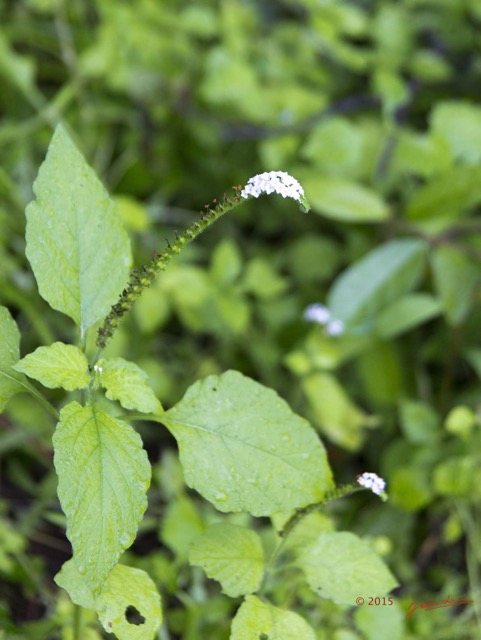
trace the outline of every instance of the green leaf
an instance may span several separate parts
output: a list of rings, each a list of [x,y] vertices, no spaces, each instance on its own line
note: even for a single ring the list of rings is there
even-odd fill
[[[349,450],[357,450],[362,443],[364,432],[363,427],[372,425],[373,419],[360,410],[349,398],[343,388],[332,375],[325,373],[315,373],[302,379],[302,388],[309,401],[315,422],[321,432],[327,436],[333,442]]]
[[[356,605],[356,597],[383,596],[397,586],[397,582],[385,565],[367,543],[354,534],[347,532],[322,533],[315,543],[307,547],[295,562],[304,572],[311,588],[322,597],[331,599],[338,604]]]
[[[0,306],[0,333],[1,337],[0,342],[0,413],[4,409],[10,398],[14,395],[24,390],[20,382],[25,377],[13,370],[12,365],[18,362],[20,355],[20,334],[17,326],[10,313],[6,307]]]
[[[67,534],[73,546],[75,562],[88,587],[95,593],[99,590],[124,549],[131,545],[147,503],[145,494],[150,482],[150,466],[139,435],[126,423],[105,414],[94,405],[84,407],[73,401],[62,409],[59,423],[53,437],[55,467],[59,478],[58,493],[62,508],[67,518]]]
[[[98,612],[100,621],[107,632],[112,633],[120,640],[153,640],[162,623],[161,600],[154,583],[145,571],[119,564],[114,567],[107,580],[96,602],[96,608]]]
[[[382,309],[412,289],[419,280],[423,270],[426,245],[424,241],[416,239],[397,239],[389,242],[375,249],[340,275],[329,292],[327,302],[333,316],[349,325],[367,329],[377,313]]]
[[[444,312],[446,319],[450,325],[455,326],[461,324],[467,317],[474,301],[474,295],[481,282],[481,272],[478,265],[461,251],[453,247],[445,246],[439,246],[434,249],[431,258],[435,287],[441,299]]]
[[[187,485],[198,491],[220,511],[248,511],[255,516],[269,515],[278,511],[288,511],[320,500],[326,491],[332,487],[331,473],[323,446],[308,423],[292,412],[288,405],[273,391],[235,371],[229,371],[219,376],[211,376],[191,386],[181,401],[162,416],[162,420],[177,440]]]
[[[424,323],[439,315],[441,311],[441,304],[438,299],[428,294],[422,293],[413,293],[404,295],[390,304],[381,311],[376,320],[375,325],[375,331],[384,339],[392,338],[412,329],[419,325]]]
[[[194,503],[191,499],[185,496],[181,496],[171,501],[165,512],[161,526],[162,540],[176,555],[180,560],[185,561],[188,557],[189,549],[194,539],[204,531],[205,527],[198,513]]]
[[[458,166],[443,172],[432,179],[424,186],[416,190],[407,207],[407,216],[413,220],[424,220],[430,218],[456,218],[460,213],[477,205],[481,200],[481,167],[474,167]]]
[[[163,410],[160,402],[156,397],[148,382],[148,375],[137,365],[122,358],[118,357],[116,358],[99,360],[98,365],[100,372],[100,381],[102,385],[106,390],[106,396],[112,400],[118,400],[123,407],[130,410],[136,410],[145,413],[161,414]]]
[[[95,610],[95,597],[92,591],[87,585],[84,577],[79,571],[73,558],[64,563],[60,571],[54,578],[55,582],[68,593],[72,602],[82,607]]]
[[[41,382],[45,387],[52,388],[61,387],[69,391],[87,387],[90,380],[87,357],[75,346],[57,342],[49,346],[37,348],[33,353],[27,355],[14,366],[15,370],[23,373]]]
[[[26,211],[27,223],[26,234],[28,258],[36,277],[40,293],[51,306],[69,316],[80,326],[82,337],[89,327],[106,315],[125,285],[131,260],[130,244],[112,200],[94,173],[73,143],[64,128],[59,125],[54,134],[45,160],[40,169],[33,188],[37,199],[28,206]]]
[[[452,101],[438,102],[432,112],[430,119],[431,130],[444,138],[450,146],[453,156],[470,164],[478,164],[481,159],[481,108],[465,101]]]
[[[300,177],[300,179],[313,210],[329,218],[340,221],[362,223],[383,221],[389,217],[389,210],[385,202],[373,191],[354,182],[339,178],[320,178],[317,173],[309,174]]]
[[[230,524],[225,523],[211,525],[204,534],[196,538],[192,545],[189,557],[189,564],[201,566],[209,577],[219,581],[222,586],[222,591],[232,598],[254,592],[260,587],[264,570],[264,554],[260,538],[254,531]]]
[[[257,640],[263,638],[270,640],[316,640],[315,632],[303,618],[296,613],[280,609],[252,595],[248,595],[233,619],[231,630],[230,640]]]
[[[404,640],[407,636],[405,618],[405,614],[396,600],[392,598],[392,605],[386,600],[386,605],[381,599],[381,606],[370,606],[366,603],[362,606],[358,607],[354,614],[356,625],[360,631],[364,634],[363,637],[372,640],[386,640],[386,629],[389,629],[389,640]]]

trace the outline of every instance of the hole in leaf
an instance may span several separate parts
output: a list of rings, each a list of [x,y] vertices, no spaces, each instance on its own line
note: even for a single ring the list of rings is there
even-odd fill
[[[124,614],[127,622],[134,625],[141,625],[145,623],[145,619],[140,613],[133,605],[129,605],[126,609]]]

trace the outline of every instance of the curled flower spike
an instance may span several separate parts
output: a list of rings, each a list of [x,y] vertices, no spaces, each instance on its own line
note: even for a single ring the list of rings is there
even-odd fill
[[[311,208],[305,196],[303,189],[298,181],[286,172],[276,171],[259,174],[250,178],[247,184],[241,192],[241,198],[253,197],[257,198],[263,193],[267,194],[276,193],[284,197],[289,197],[299,202],[303,212],[307,212]]]
[[[358,476],[357,479],[358,484],[366,488],[371,489],[371,491],[377,495],[381,496],[385,493],[386,483],[383,479],[376,474],[368,472],[364,472],[364,473]]]

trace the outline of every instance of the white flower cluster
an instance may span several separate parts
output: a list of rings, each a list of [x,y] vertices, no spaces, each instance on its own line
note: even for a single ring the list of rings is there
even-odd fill
[[[272,171],[259,174],[249,179],[248,183],[241,192],[241,197],[246,198],[250,196],[257,197],[264,193],[266,194],[277,193],[284,197],[290,197],[304,205],[305,197],[303,189],[298,181],[286,172],[278,171],[279,172]]]
[[[358,484],[369,489],[378,496],[384,493],[386,486],[386,482],[381,478],[377,474],[368,472],[364,472],[364,473],[358,476],[357,479]]]
[[[93,370],[99,373],[102,373],[103,371],[102,367],[98,366],[99,365],[94,365]]]
[[[308,321],[317,323],[326,326],[326,333],[331,336],[334,337],[341,335],[344,331],[344,323],[340,320],[333,318],[328,308],[319,303],[308,305],[304,312],[304,318]]]

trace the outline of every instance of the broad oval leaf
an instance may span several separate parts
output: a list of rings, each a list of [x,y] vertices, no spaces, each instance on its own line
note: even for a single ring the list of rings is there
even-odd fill
[[[118,564],[113,569],[96,601],[96,607],[101,623],[106,631],[114,634],[120,640],[153,640],[162,623],[161,599],[154,583],[148,575],[142,570]]]
[[[100,372],[100,380],[102,385],[106,390],[106,396],[112,400],[118,400],[123,407],[130,410],[136,410],[145,413],[152,413],[161,414],[163,409],[160,402],[156,397],[148,382],[148,375],[137,365],[122,358],[119,357],[110,359],[101,359],[98,363],[98,368]]]
[[[106,315],[125,285],[131,260],[130,243],[114,205],[107,192],[72,141],[63,127],[59,125],[56,129],[48,150],[47,156],[39,171],[34,187],[36,198],[26,209],[27,225],[26,230],[27,256],[35,275],[41,296],[54,308],[66,314],[80,326],[82,335],[92,325]]]
[[[235,371],[229,371],[219,376],[210,376],[190,387],[182,400],[162,416],[162,420],[177,440],[186,483],[198,491],[220,511],[247,511],[256,517],[301,507],[321,500],[325,492],[332,487],[332,479],[324,448],[313,429],[305,420],[293,413],[287,404],[273,391]]]
[[[373,191],[359,184],[345,179],[330,177],[320,177],[316,175],[309,174],[300,179],[313,210],[329,218],[345,222],[362,223],[383,221],[389,217],[389,210],[385,202]]]
[[[278,608],[253,595],[248,595],[239,609],[232,623],[230,640],[251,640],[263,638],[270,640],[316,640],[316,634],[310,625],[300,616],[296,613]]]
[[[0,412],[2,412],[10,398],[17,393],[24,389],[20,383],[24,379],[23,375],[13,370],[12,365],[18,362],[20,355],[20,334],[18,328],[9,311],[6,307],[0,306],[0,333],[1,337],[0,342]]]
[[[339,604],[355,605],[357,597],[361,596],[366,599],[370,596],[383,596],[397,586],[397,582],[387,567],[367,543],[354,534],[347,532],[335,532],[331,533],[322,533],[314,543],[305,548],[304,552],[297,558],[296,563],[304,572],[311,588],[322,597],[330,599]]]
[[[69,391],[87,387],[90,380],[88,369],[88,362],[86,356],[75,345],[69,345],[57,342],[49,346],[37,348],[33,353],[27,355],[14,366],[15,370],[23,373],[37,380],[50,389],[61,387]]]
[[[190,564],[202,567],[210,578],[217,580],[221,583],[223,592],[232,597],[236,597],[257,591],[261,583],[264,570],[264,552],[259,536],[252,530],[226,523],[221,523],[210,526],[205,533],[199,536],[193,541],[189,556]]]
[[[397,239],[389,242],[375,249],[340,275],[329,292],[327,302],[332,315],[352,327],[369,329],[376,313],[389,304],[412,289],[420,279],[425,264],[426,244],[422,239]]]
[[[455,326],[464,322],[470,311],[475,300],[476,291],[481,283],[481,275],[478,263],[457,248],[448,246],[440,246],[435,248],[430,256],[434,279],[434,285],[440,297],[445,317],[450,325]]]
[[[439,300],[433,296],[425,293],[412,293],[401,297],[390,304],[381,311],[375,323],[375,330],[383,339],[392,338],[405,332],[439,315],[441,311],[441,305]]]
[[[62,409],[59,422],[53,438],[55,466],[59,480],[58,493],[62,508],[67,518],[67,535],[72,544],[75,562],[86,583],[94,593],[99,590],[121,554],[133,542],[140,521],[147,505],[146,492],[150,482],[150,466],[139,435],[127,424],[102,412],[94,405],[83,406],[73,401]]]

